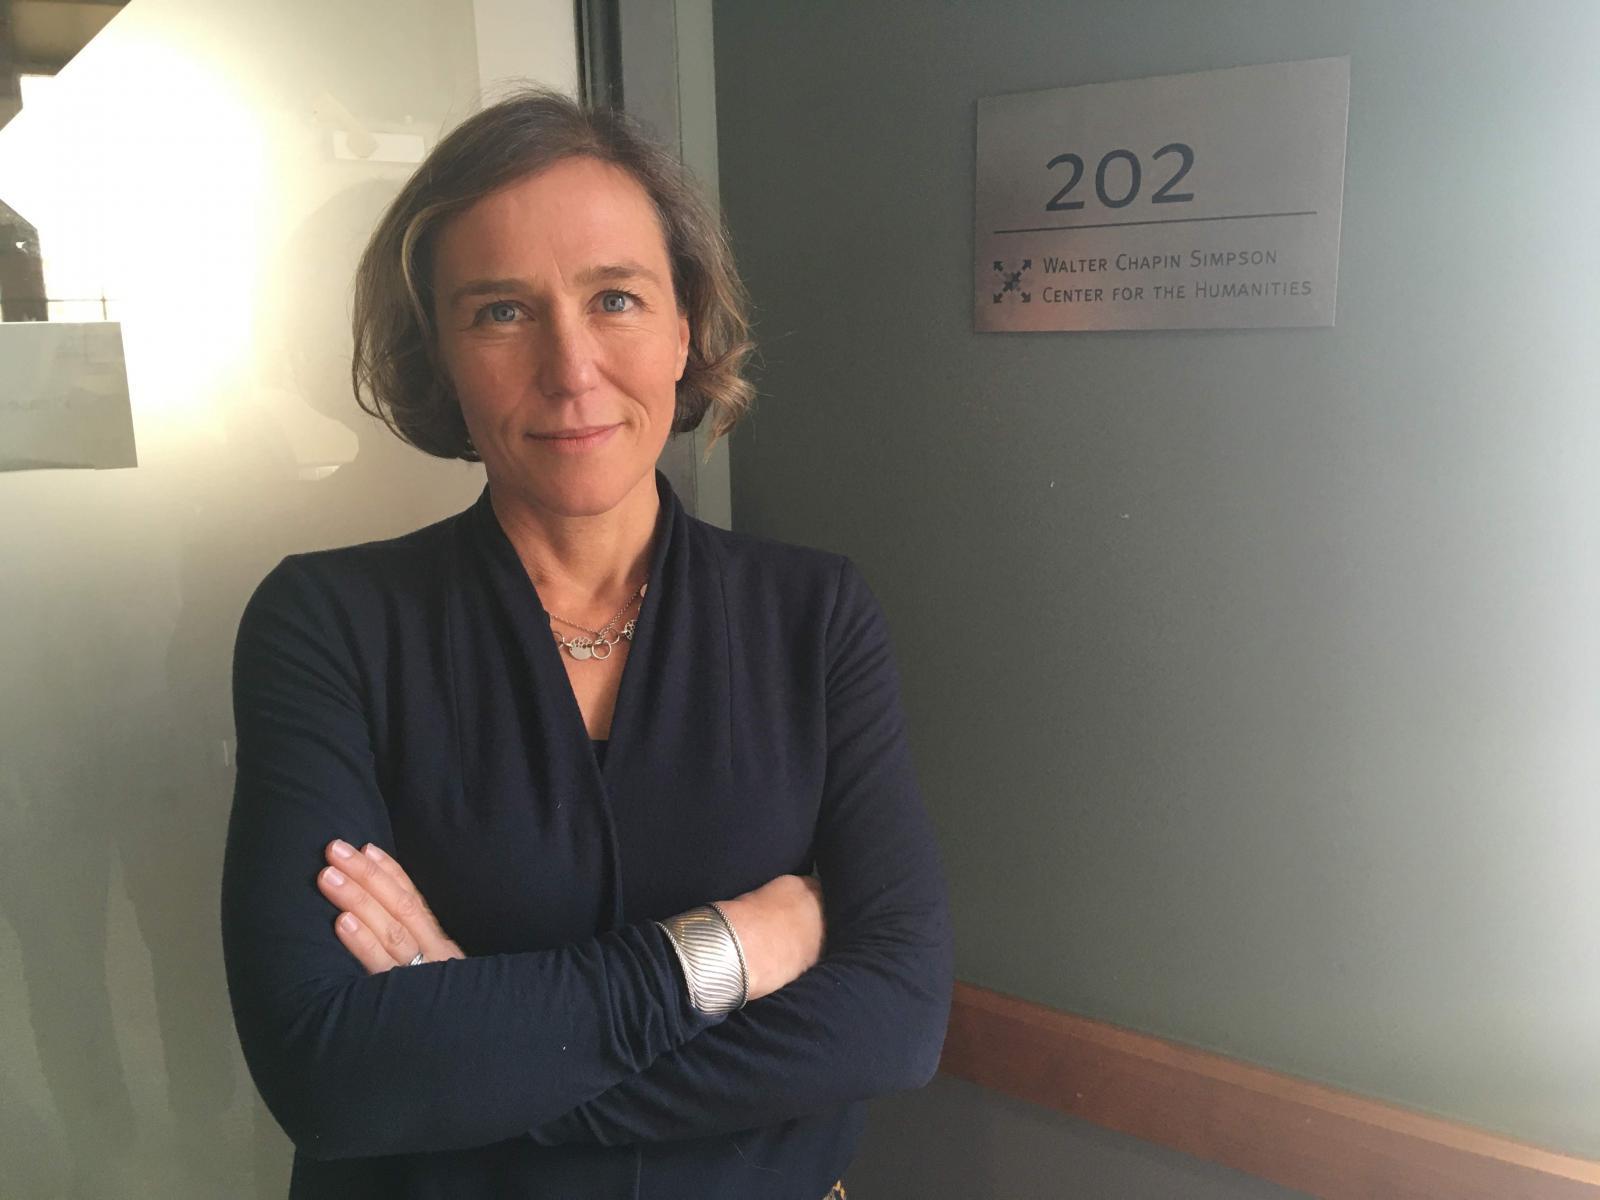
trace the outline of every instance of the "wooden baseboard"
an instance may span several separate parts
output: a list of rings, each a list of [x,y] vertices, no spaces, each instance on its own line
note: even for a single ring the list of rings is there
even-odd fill
[[[941,1069],[952,1076],[1329,1200],[1596,1200],[1600,1197],[1600,1163],[1550,1150],[1059,1011],[967,984],[958,984]]]

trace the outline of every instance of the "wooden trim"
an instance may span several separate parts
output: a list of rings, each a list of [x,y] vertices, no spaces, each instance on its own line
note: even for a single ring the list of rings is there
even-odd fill
[[[1600,1197],[1600,1162],[1582,1159],[1049,1008],[958,982],[941,1067],[944,1072],[991,1089],[1329,1200],[1592,1200]]]

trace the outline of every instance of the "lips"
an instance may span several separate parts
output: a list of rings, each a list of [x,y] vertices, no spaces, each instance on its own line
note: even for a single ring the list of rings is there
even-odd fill
[[[578,427],[545,433],[529,434],[530,439],[559,452],[579,452],[598,446],[606,441],[620,426],[616,425],[598,425],[594,426]]]

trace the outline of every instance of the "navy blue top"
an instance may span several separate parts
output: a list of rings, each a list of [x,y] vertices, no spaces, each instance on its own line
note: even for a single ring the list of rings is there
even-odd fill
[[[222,924],[230,996],[245,1057],[263,1098],[296,1146],[291,1197],[586,1197],[819,1200],[846,1166],[860,1129],[863,1098],[924,1083],[937,1067],[953,971],[945,891],[934,840],[916,789],[884,619],[860,575],[845,558],[725,532],[688,516],[659,474],[661,505],[648,579],[603,763],[593,751],[539,598],[484,494],[469,511],[399,539],[285,559],[258,588],[241,621],[233,669],[239,768],[223,873]],[[671,945],[652,921],[814,866],[823,882],[828,938],[822,961],[792,984],[716,1024],[691,1008]],[[368,975],[333,935],[333,909],[313,884],[331,838],[376,843],[397,856],[467,958]]]

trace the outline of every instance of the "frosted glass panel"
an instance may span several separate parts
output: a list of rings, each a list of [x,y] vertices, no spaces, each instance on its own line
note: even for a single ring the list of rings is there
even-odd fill
[[[51,311],[0,323],[0,367],[46,324],[119,324],[137,468],[0,471],[0,926],[0,1197],[283,1197],[290,1146],[255,1097],[231,1028],[220,956],[217,889],[231,789],[230,654],[240,610],[253,586],[285,553],[395,534],[466,507],[483,484],[478,467],[429,459],[405,447],[355,407],[348,385],[350,275],[369,228],[422,153],[520,61],[525,74],[571,89],[577,72],[571,5],[451,0],[134,0],[59,72],[26,89],[20,112],[0,129],[0,198],[36,229]],[[479,45],[495,47],[493,79],[481,75]],[[0,368],[0,405],[17,392],[12,371]]]

